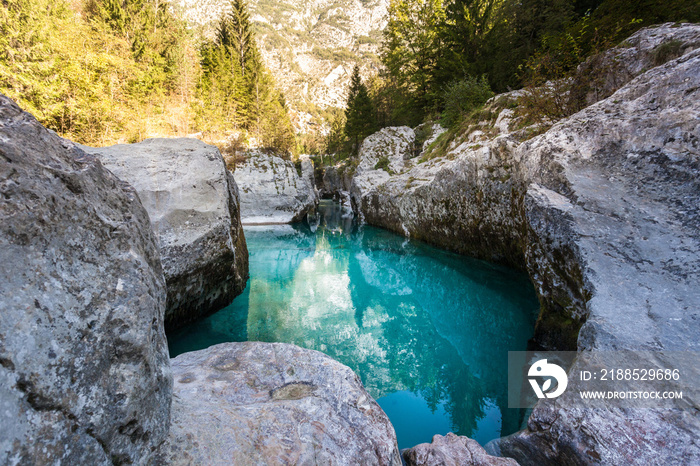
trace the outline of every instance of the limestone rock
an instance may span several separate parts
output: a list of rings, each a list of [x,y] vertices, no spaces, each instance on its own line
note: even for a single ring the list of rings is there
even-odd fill
[[[574,284],[585,293],[586,303],[578,308],[585,321],[578,338],[579,350],[645,350],[700,351],[700,296],[696,287],[700,274],[700,162],[698,127],[700,116],[700,49],[645,73],[608,98],[562,122],[522,147],[525,172],[540,186],[528,192],[528,201],[539,213],[529,219],[531,234],[541,239],[528,261],[536,277],[543,269],[549,283],[539,295],[550,301],[557,290]],[[639,411],[613,409],[602,412],[569,406],[564,398],[555,405],[538,404],[529,419],[527,430],[496,442],[492,451],[537,463],[569,462],[613,464],[695,464],[700,462],[700,452],[694,433],[700,431],[700,419],[692,412],[647,409]],[[561,245],[572,252],[568,262],[557,251]],[[578,278],[563,269],[576,266]],[[665,367],[678,367],[671,356]],[[574,310],[561,306],[565,316]]]
[[[169,437],[161,452],[160,461],[167,464],[267,464],[271,465],[304,464],[342,465],[347,464],[401,465],[394,430],[381,408],[365,391],[358,377],[347,367],[318,352],[280,343],[245,342],[216,345],[205,350],[183,354],[172,360],[175,381],[172,422]]]
[[[342,197],[349,197],[349,191],[351,188],[354,171],[347,166],[348,162],[343,162],[335,166],[326,167],[323,172],[323,183],[320,194],[320,197],[325,198],[330,198],[331,197],[339,199]],[[340,193],[346,193],[343,195]]]
[[[356,204],[367,223],[384,227],[415,239],[423,240],[453,251],[516,266],[522,264],[521,231],[518,227],[520,202],[511,195],[523,189],[522,181],[514,174],[514,164],[510,159],[519,142],[518,138],[510,133],[491,139],[480,133],[460,143],[452,145],[445,157],[431,159],[393,176],[356,179],[355,186],[361,186],[361,191],[354,191]]]
[[[700,27],[696,24],[687,24],[667,23],[659,26],[641,29],[617,46],[590,58],[580,65],[576,79],[580,82],[574,87],[581,87],[586,93],[585,100],[590,105],[610,96],[614,92],[642,73],[695,49],[700,47]],[[593,78],[592,83],[586,76],[592,74]]]
[[[673,40],[674,29],[689,46],[677,57],[632,79],[613,95],[560,122],[541,135],[528,140],[527,130],[514,131],[503,108],[495,126],[484,125],[445,146],[444,152],[401,173],[364,184],[359,209],[369,223],[466,254],[507,263],[528,271],[540,298],[541,311],[533,340],[542,347],[554,350],[700,350],[700,296],[696,285],[700,276],[700,134],[700,49],[685,39],[700,31],[700,25],[686,25],[676,28],[663,26],[663,41]],[[612,409],[601,412],[578,409],[560,398],[555,405],[538,404],[529,419],[527,430],[491,444],[491,452],[513,457],[524,464],[700,464],[700,450],[691,433],[700,431],[700,420],[692,413],[648,409],[641,413]],[[639,37],[653,37],[653,31],[639,32]]]
[[[248,254],[241,225],[238,189],[233,178],[226,168],[218,149],[195,139],[181,138],[177,139],[149,139],[137,144],[122,144],[104,148],[85,148],[99,157],[107,168],[134,187],[148,213],[159,243],[168,291],[168,298],[165,319],[166,327],[177,327],[227,306],[245,288],[248,275]]]
[[[234,175],[240,187],[241,203],[241,217],[244,224],[258,224],[291,223],[303,220],[308,212],[315,207],[318,201],[318,193],[315,186],[313,168],[313,164],[308,157],[302,157],[300,163],[300,169],[298,173],[293,162],[261,151],[252,151],[247,154],[246,162],[237,165]]]
[[[0,464],[103,464],[148,462],[153,450],[167,437],[172,382],[163,323],[166,295],[165,284],[156,243],[146,212],[133,189],[104,168],[99,160],[48,130],[4,96],[0,95],[0,298]]]
[[[387,127],[365,138],[360,147],[358,155],[359,162],[351,182],[350,191],[353,201],[356,206],[362,205],[362,200],[370,190],[386,181],[394,174],[401,173],[411,166],[411,158],[415,156],[414,150],[415,132],[409,127]]]
[[[408,466],[432,466],[436,465],[449,466],[518,466],[517,462],[513,459],[490,456],[475,440],[462,436],[458,436],[449,432],[446,436],[435,435],[431,444],[424,443],[403,451],[402,455]]]

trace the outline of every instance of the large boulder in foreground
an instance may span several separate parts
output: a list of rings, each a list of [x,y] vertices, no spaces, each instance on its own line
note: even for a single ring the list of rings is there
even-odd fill
[[[0,464],[88,464],[145,463],[167,435],[172,385],[163,321],[166,292],[157,246],[146,212],[133,189],[104,168],[96,158],[44,128],[5,96],[0,96],[0,294]]]
[[[446,436],[435,435],[431,443],[424,443],[402,451],[402,455],[408,466],[432,466],[436,465],[449,466],[518,466],[517,462],[510,458],[506,458],[490,456],[478,442],[465,436],[458,436],[449,432]]]
[[[380,407],[366,392],[356,374],[349,368],[318,352],[280,343],[245,342],[216,345],[205,350],[183,354],[172,360],[175,379],[172,422],[168,441],[163,447],[161,461],[168,464],[252,464],[401,465],[393,427]]]
[[[234,175],[240,187],[241,197],[241,214],[242,222],[249,225],[294,223],[303,220],[308,212],[318,204],[318,195],[315,185],[313,164],[309,158],[302,156],[296,168],[292,161],[283,159],[276,155],[256,150],[247,153],[245,162],[236,165]]]
[[[124,144],[101,148],[85,148],[100,158],[103,164],[119,177],[134,186],[149,215],[159,243],[168,292],[165,322],[167,328],[178,327],[227,306],[245,288],[248,276],[248,254],[240,219],[240,209],[237,185],[225,166],[223,159],[217,148],[191,138],[173,139],[149,139],[137,144]]]

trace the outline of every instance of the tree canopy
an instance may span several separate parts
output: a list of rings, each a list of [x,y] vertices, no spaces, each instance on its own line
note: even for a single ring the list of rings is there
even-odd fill
[[[388,23],[384,33],[382,59],[387,71],[380,85],[373,88],[372,98],[376,103],[389,104],[392,108],[381,112],[387,124],[416,124],[426,119],[435,119],[446,107],[445,96],[449,86],[455,91],[454,83],[484,76],[493,90],[499,92],[522,87],[534,81],[560,78],[572,72],[585,59],[595,53],[614,45],[641,27],[668,21],[700,21],[700,3],[695,0],[645,0],[634,2],[619,0],[390,0]]]
[[[231,0],[230,11],[221,19],[215,40],[204,40],[186,27],[169,2],[162,0],[17,0],[10,2],[0,2],[0,91],[14,99],[48,127],[78,142],[96,145],[136,141],[151,135],[184,135],[200,132],[212,143],[233,136],[288,153],[295,145],[295,138],[284,99],[263,64],[256,46],[245,2],[241,0]]]

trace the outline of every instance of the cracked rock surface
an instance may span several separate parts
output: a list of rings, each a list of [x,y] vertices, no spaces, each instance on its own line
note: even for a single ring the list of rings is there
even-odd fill
[[[394,430],[386,415],[363,387],[358,377],[352,370],[319,352],[281,343],[244,342],[220,344],[204,350],[182,354],[172,360],[174,379],[173,413],[169,437],[160,454],[159,462],[165,464],[250,464],[401,465]]]
[[[46,129],[5,96],[0,95],[0,427],[0,464],[102,464],[147,462],[167,434],[172,384],[163,321],[166,292],[157,246],[146,212],[133,189],[104,168],[96,158]]]

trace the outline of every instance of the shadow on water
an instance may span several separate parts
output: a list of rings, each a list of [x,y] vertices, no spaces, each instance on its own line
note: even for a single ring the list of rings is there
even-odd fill
[[[400,449],[431,440],[433,434],[452,432],[474,438],[482,444],[520,429],[522,412],[507,408],[507,351],[525,350],[534,328],[538,304],[532,285],[524,274],[503,267],[442,251],[377,228],[356,226],[348,209],[328,201],[321,201],[319,216],[307,225],[246,227],[245,231],[250,253],[250,280],[243,294],[225,309],[185,329],[169,334],[171,356],[228,341],[253,341],[286,342],[323,352],[352,368],[391,419],[396,430]]]

